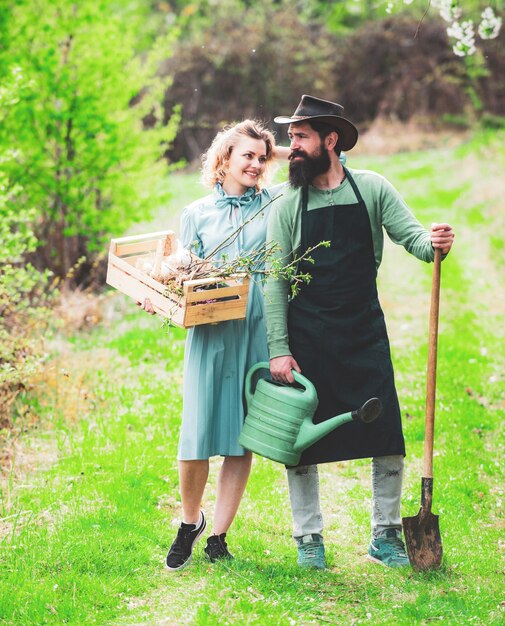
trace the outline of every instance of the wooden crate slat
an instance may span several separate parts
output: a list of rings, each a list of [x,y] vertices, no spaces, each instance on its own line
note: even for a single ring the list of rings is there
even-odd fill
[[[237,296],[239,299],[248,293],[249,286],[248,285],[240,285],[230,286],[213,289],[207,289],[199,291],[192,291],[186,294],[186,302],[191,303],[200,302],[204,302],[208,300],[215,300],[220,298]]]
[[[164,296],[157,291],[145,284],[141,283],[136,279],[113,266],[109,266],[107,274],[107,283],[127,295],[139,302],[143,302],[145,298],[149,298],[156,312],[171,319],[175,325],[183,326],[184,321],[184,307],[182,307],[176,302]]]
[[[158,240],[163,238],[168,235],[173,235],[176,233],[172,230],[165,230],[152,233],[122,237],[123,238],[115,238],[111,240],[111,244],[127,244],[145,241]]]
[[[236,299],[236,300],[223,301],[217,302],[210,302],[199,304],[193,304],[185,307],[187,311],[191,311],[193,315],[197,311],[205,313],[208,312],[212,317],[215,313],[215,311],[231,311],[235,309],[238,311],[245,309],[244,304],[241,300]]]
[[[219,303],[206,305],[195,305],[186,307],[185,312],[184,323],[189,326],[196,325],[200,323],[215,323],[232,319],[245,319],[246,315],[246,310],[243,305],[237,306],[234,301],[228,301]]]
[[[140,281],[134,276],[123,271],[119,268],[109,264],[106,282],[112,286],[120,289],[123,285],[128,287],[130,291],[136,286],[138,286],[142,293],[147,289],[149,293],[157,295],[157,302],[160,303],[166,301],[166,307],[172,307],[174,304],[181,308],[184,308],[184,304],[183,299],[179,299],[179,297],[173,294],[161,292],[158,288],[153,288],[149,283]],[[135,293],[130,297],[136,297]],[[117,283],[120,287],[115,287]],[[111,281],[115,281],[115,285]]]
[[[123,244],[117,244],[116,246],[115,255],[121,257],[129,255],[141,255],[142,252],[146,256],[150,253],[156,252],[159,240],[151,240],[153,241],[142,242]]]
[[[121,257],[143,253],[148,254],[157,251],[158,245],[160,241],[164,241],[167,248],[164,254],[170,254],[174,239],[176,234],[172,231],[165,231],[157,234],[157,238],[145,240],[138,240],[138,237],[126,238],[131,240],[124,243],[124,240],[115,240],[115,250],[111,251],[116,255]]]
[[[138,281],[147,285],[161,294],[163,294],[167,291],[166,286],[153,278],[141,270],[135,267],[135,261],[137,257],[131,257],[126,260],[113,255],[111,259],[109,255],[109,265],[115,266],[124,272],[127,273],[137,279]],[[182,301],[184,302],[184,297]]]
[[[202,278],[191,280],[185,281],[184,285],[186,290],[191,291],[191,287],[196,286],[210,285],[212,284],[225,282],[231,285],[238,284],[242,284],[239,279],[245,278],[248,280],[247,274],[241,273],[243,274],[237,274],[232,277],[222,278],[224,277],[214,277]]]

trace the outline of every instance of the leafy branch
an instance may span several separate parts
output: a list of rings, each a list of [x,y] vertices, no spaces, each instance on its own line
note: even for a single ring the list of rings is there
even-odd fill
[[[263,282],[268,276],[277,280],[285,280],[290,283],[292,298],[297,295],[303,283],[309,284],[312,274],[299,272],[299,267],[301,260],[314,264],[314,260],[311,255],[316,250],[321,247],[329,247],[330,241],[322,241],[310,247],[300,255],[295,255],[290,261],[288,255],[279,256],[280,246],[277,242],[267,242],[258,248],[253,250],[248,254],[242,254],[230,260],[225,254],[220,258],[219,265],[210,266],[207,259],[194,262],[187,272],[173,276],[163,281],[167,286],[168,291],[182,297],[183,293],[183,283],[187,280],[199,278],[220,278],[224,280],[236,275],[260,276]]]
[[[255,219],[273,202],[279,198],[281,193],[263,206],[218,244],[209,254],[202,258],[192,254],[190,263],[165,276],[155,276],[158,280],[167,286],[166,295],[177,296],[180,304],[184,293],[184,283],[189,280],[194,280],[204,278],[212,278],[221,279],[225,282],[229,278],[242,275],[259,277],[263,282],[268,277],[278,280],[285,280],[291,285],[291,297],[297,296],[302,285],[310,282],[311,274],[307,272],[303,273],[299,271],[301,260],[314,264],[312,253],[320,247],[329,247],[330,241],[322,241],[306,250],[300,255],[282,255],[280,243],[271,241],[267,241],[257,248],[232,258],[223,251],[235,241],[246,226]],[[220,285],[214,283],[207,286],[202,285],[198,290],[211,290]],[[215,257],[220,253],[220,259]]]

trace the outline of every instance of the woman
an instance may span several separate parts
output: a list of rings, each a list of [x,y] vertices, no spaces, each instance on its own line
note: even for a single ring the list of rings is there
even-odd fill
[[[182,570],[190,561],[193,547],[205,530],[206,520],[200,506],[209,471],[209,457],[219,455],[224,457],[219,474],[212,531],[204,550],[211,562],[233,558],[228,549],[225,537],[238,509],[250,472],[252,455],[238,444],[238,439],[244,419],[243,389],[246,372],[255,362],[268,360],[262,291],[258,280],[251,280],[246,319],[223,322],[216,325],[200,325],[189,330],[185,350],[184,373],[183,414],[178,456],[183,519],[166,559],[167,568],[172,571]],[[241,226],[246,224],[213,259],[218,262],[224,254],[231,259],[256,249],[265,242],[267,220],[272,193],[260,187],[273,160],[275,143],[272,134],[256,121],[246,120],[218,133],[203,160],[203,181],[214,189],[211,194],[193,203],[184,210],[181,219],[181,236],[183,244],[201,257],[207,256]],[[244,224],[256,214],[254,221]]]

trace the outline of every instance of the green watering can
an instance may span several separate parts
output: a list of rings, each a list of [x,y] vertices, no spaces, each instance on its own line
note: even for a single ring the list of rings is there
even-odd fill
[[[376,419],[382,410],[381,401],[377,398],[370,399],[359,409],[336,416],[318,424],[312,422],[318,403],[317,393],[312,383],[304,376],[293,370],[295,381],[301,385],[302,389],[262,378],[257,383],[253,394],[252,377],[260,369],[269,369],[269,362],[260,362],[250,368],[246,376],[245,389],[248,411],[239,439],[240,445],[252,452],[289,466],[297,465],[304,450],[341,425],[354,420],[358,420],[368,423]]]

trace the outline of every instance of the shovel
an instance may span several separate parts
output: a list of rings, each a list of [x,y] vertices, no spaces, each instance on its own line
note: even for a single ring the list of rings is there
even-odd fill
[[[421,508],[416,516],[403,518],[403,526],[408,556],[411,564],[415,570],[427,570],[439,568],[442,560],[442,544],[439,526],[439,516],[431,513],[433,488],[433,448],[436,384],[437,347],[440,285],[441,259],[441,250],[436,247],[435,252],[432,285],[429,330],[429,344],[427,378],[424,455],[421,500]]]

